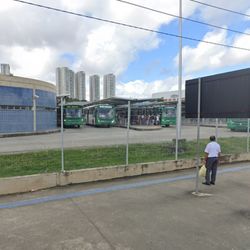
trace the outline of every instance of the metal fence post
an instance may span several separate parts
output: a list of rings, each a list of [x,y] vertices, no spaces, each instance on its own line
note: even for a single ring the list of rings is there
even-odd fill
[[[196,180],[195,191],[196,195],[198,193],[199,183],[199,174],[200,156],[200,114],[201,96],[201,80],[199,77],[198,84],[198,99],[197,122],[197,153],[196,170]]]
[[[247,132],[247,153],[249,153],[249,128],[250,124],[250,120],[248,117],[248,121],[247,125],[248,123]]]
[[[126,148],[126,165],[128,165],[129,153],[129,137],[130,121],[130,112],[131,108],[130,106],[131,102],[129,100],[128,103],[128,109],[127,124],[127,133]]]
[[[216,141],[218,138],[218,118],[216,118],[216,132],[215,130]]]

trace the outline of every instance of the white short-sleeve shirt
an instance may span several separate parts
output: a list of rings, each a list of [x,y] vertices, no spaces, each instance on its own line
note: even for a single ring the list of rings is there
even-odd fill
[[[218,156],[221,151],[220,145],[217,142],[213,141],[209,143],[208,143],[205,149],[205,152],[208,153],[208,158],[213,157],[218,157]]]

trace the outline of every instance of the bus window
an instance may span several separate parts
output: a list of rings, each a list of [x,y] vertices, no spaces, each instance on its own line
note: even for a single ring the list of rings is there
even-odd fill
[[[173,109],[167,109],[166,112],[168,117],[175,117],[176,113],[175,115],[175,110]]]
[[[69,118],[80,118],[82,115],[82,113],[80,109],[66,109],[66,117]]]
[[[99,108],[98,111],[98,116],[101,118],[106,118],[110,119],[114,117],[114,112],[112,108]]]

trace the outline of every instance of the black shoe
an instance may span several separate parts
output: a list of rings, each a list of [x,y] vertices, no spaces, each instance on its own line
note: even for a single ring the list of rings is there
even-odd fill
[[[210,183],[205,182],[201,183],[205,185],[210,185]]]
[[[210,182],[211,185],[215,185],[215,183],[214,182]]]

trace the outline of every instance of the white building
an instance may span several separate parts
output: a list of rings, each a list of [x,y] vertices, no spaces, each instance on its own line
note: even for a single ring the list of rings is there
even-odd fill
[[[89,77],[89,85],[90,97],[90,101],[95,101],[100,100],[100,77],[97,75],[93,75]]]
[[[1,64],[1,74],[6,75],[10,75],[10,65],[8,64]]]
[[[79,100],[86,100],[86,90],[85,77],[85,73],[84,71],[80,71],[76,73],[75,78],[75,97]]]
[[[177,92],[179,91],[168,91],[164,92],[160,92],[154,93],[152,94],[152,98],[164,98],[166,100],[173,101],[177,101],[179,93]],[[184,99],[185,97],[185,92],[183,89],[181,93],[181,98]]]
[[[57,68],[56,69],[56,79],[57,95],[60,95],[69,94],[70,98],[75,98],[75,75],[73,71],[66,67],[59,67]]]
[[[70,98],[76,98],[75,87],[75,75],[74,71],[70,70],[69,71],[69,78],[70,94]]]
[[[113,97],[115,96],[116,88],[116,78],[114,74],[106,74],[108,75],[104,75],[103,80],[103,96],[104,100],[106,98]]]

